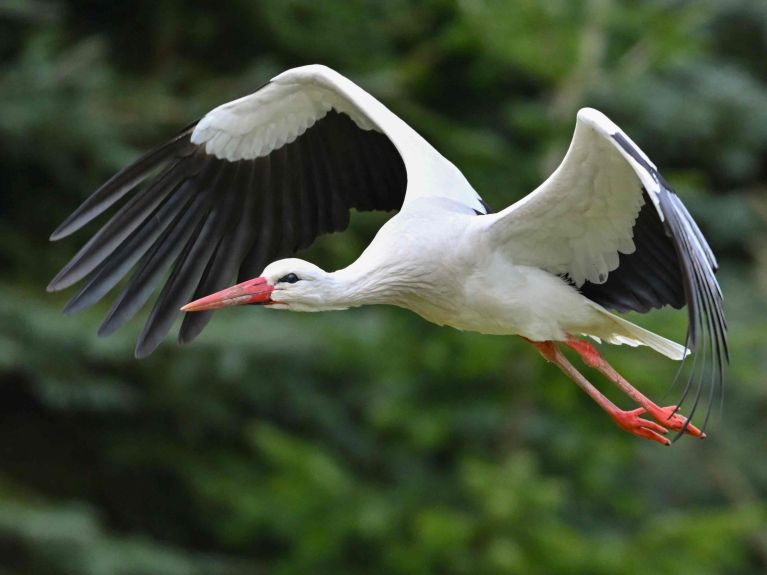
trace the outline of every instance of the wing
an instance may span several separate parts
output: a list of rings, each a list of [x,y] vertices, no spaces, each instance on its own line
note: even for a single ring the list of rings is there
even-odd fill
[[[462,190],[455,182],[457,170],[414,131],[366,92],[339,74],[323,66],[307,66],[282,73],[253,94],[218,107],[166,143],[146,153],[106,182],[51,235],[52,241],[68,236],[122,200],[112,216],[49,284],[49,292],[64,289],[84,279],[84,285],[66,306],[69,314],[95,304],[133,270],[99,330],[100,335],[111,334],[145,305],[159,283],[167,277],[136,346],[137,357],[151,354],[169,330],[182,303],[227,287],[238,273],[241,281],[258,274],[267,263],[310,245],[318,235],[347,228],[350,209],[387,211],[400,208],[404,201],[417,198],[428,181],[452,185],[434,189]],[[192,341],[210,319],[210,313],[186,314],[178,335],[181,342]],[[452,197],[484,212],[479,199],[469,188]]]
[[[698,350],[682,401],[697,380],[696,406],[706,380],[711,382],[710,393],[721,387],[724,363],[728,361],[727,328],[722,305],[722,294],[715,276],[717,262],[703,235],[687,210],[651,161],[628,136],[599,111],[583,108],[578,114],[574,136],[563,162],[538,189],[500,213],[490,216],[490,231],[516,263],[539,267],[566,277],[585,295],[597,303],[616,310],[645,312],[666,305],[678,308],[688,305],[689,324],[686,344],[693,352]]]

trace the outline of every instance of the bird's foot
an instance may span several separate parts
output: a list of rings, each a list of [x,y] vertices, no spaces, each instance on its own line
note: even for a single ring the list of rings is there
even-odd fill
[[[630,411],[616,410],[610,413],[616,423],[622,428],[632,434],[647,439],[666,445],[670,445],[670,441],[664,436],[669,430],[658,423],[639,417],[647,411],[643,408],[638,408]]]
[[[665,407],[661,407],[656,405],[647,411],[650,416],[662,425],[673,431],[679,431],[684,429],[685,433],[703,439],[707,435],[698,428],[690,423],[687,423],[688,419],[684,416],[678,413],[678,407],[673,405]]]

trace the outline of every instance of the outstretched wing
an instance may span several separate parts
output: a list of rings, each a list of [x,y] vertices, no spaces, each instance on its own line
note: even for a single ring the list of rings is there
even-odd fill
[[[551,176],[535,191],[491,218],[489,230],[517,264],[536,266],[566,277],[585,295],[596,302],[619,311],[645,311],[667,305],[679,308],[688,305],[689,323],[686,345],[693,351],[700,351],[701,362],[696,355],[682,402],[697,380],[696,406],[706,380],[711,383],[710,396],[722,385],[724,363],[729,359],[721,290],[715,277],[717,262],[703,235],[687,210],[651,161],[627,135],[604,115],[594,109],[581,109],[578,114],[574,136],[564,160]]]
[[[146,153],[106,182],[73,213],[51,236],[52,241],[68,236],[122,200],[112,216],[48,285],[50,291],[62,290],[84,279],[84,285],[67,305],[66,312],[77,312],[100,300],[133,269],[133,273],[107,315],[99,333],[107,336],[136,314],[163,278],[167,278],[135,348],[137,357],[149,355],[169,331],[181,304],[227,287],[238,273],[241,280],[257,275],[268,262],[310,245],[318,235],[347,228],[350,210],[399,210],[408,190],[408,201],[424,193],[426,181],[454,183],[456,169],[424,140],[383,105],[346,78],[323,66],[306,66],[284,72],[251,95],[220,106],[164,144]],[[210,319],[210,313],[186,314],[178,336],[181,343],[193,340]],[[452,184],[434,188],[484,212],[477,195]]]

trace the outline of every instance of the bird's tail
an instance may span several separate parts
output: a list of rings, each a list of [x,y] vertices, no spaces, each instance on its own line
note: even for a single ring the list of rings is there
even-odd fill
[[[614,332],[600,337],[611,344],[623,344],[635,347],[641,345],[645,345],[673,360],[681,360],[690,353],[688,349],[681,345],[622,318],[606,310],[597,304],[593,306],[608,317],[616,328]]]

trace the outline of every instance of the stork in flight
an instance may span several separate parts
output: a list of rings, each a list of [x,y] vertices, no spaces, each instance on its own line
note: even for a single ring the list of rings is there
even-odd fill
[[[572,143],[561,165],[532,194],[494,214],[457,168],[389,109],[354,83],[326,66],[313,65],[287,70],[250,95],[219,106],[162,145],[146,153],[106,182],[51,234],[54,241],[72,234],[124,198],[122,205],[49,284],[49,291],[61,290],[85,279],[84,285],[65,307],[70,314],[98,302],[133,269],[98,333],[113,333],[145,304],[162,278],[167,278],[136,345],[136,357],[148,356],[167,334],[180,308],[187,313],[180,327],[179,342],[191,342],[211,318],[211,310],[240,304],[262,304],[274,309],[301,311],[340,310],[368,304],[390,304],[410,309],[432,323],[488,334],[521,335],[596,401],[621,428],[641,437],[669,445],[668,430],[704,437],[675,406],[661,407],[627,383],[582,335],[613,344],[644,345],[676,361],[695,351],[680,404],[690,398],[692,418],[702,396],[710,409],[715,393],[721,391],[724,364],[729,361],[721,292],[715,276],[716,259],[692,217],[647,156],[622,130],[596,109],[579,110]],[[310,245],[321,234],[346,229],[350,210],[398,210],[353,264],[329,273],[306,261],[286,257]],[[688,307],[689,324],[685,346],[643,329],[607,310],[648,312],[661,306]],[[557,344],[564,343],[631,397],[639,408],[624,412],[598,391],[564,356]],[[237,276],[240,283],[223,290]]]

